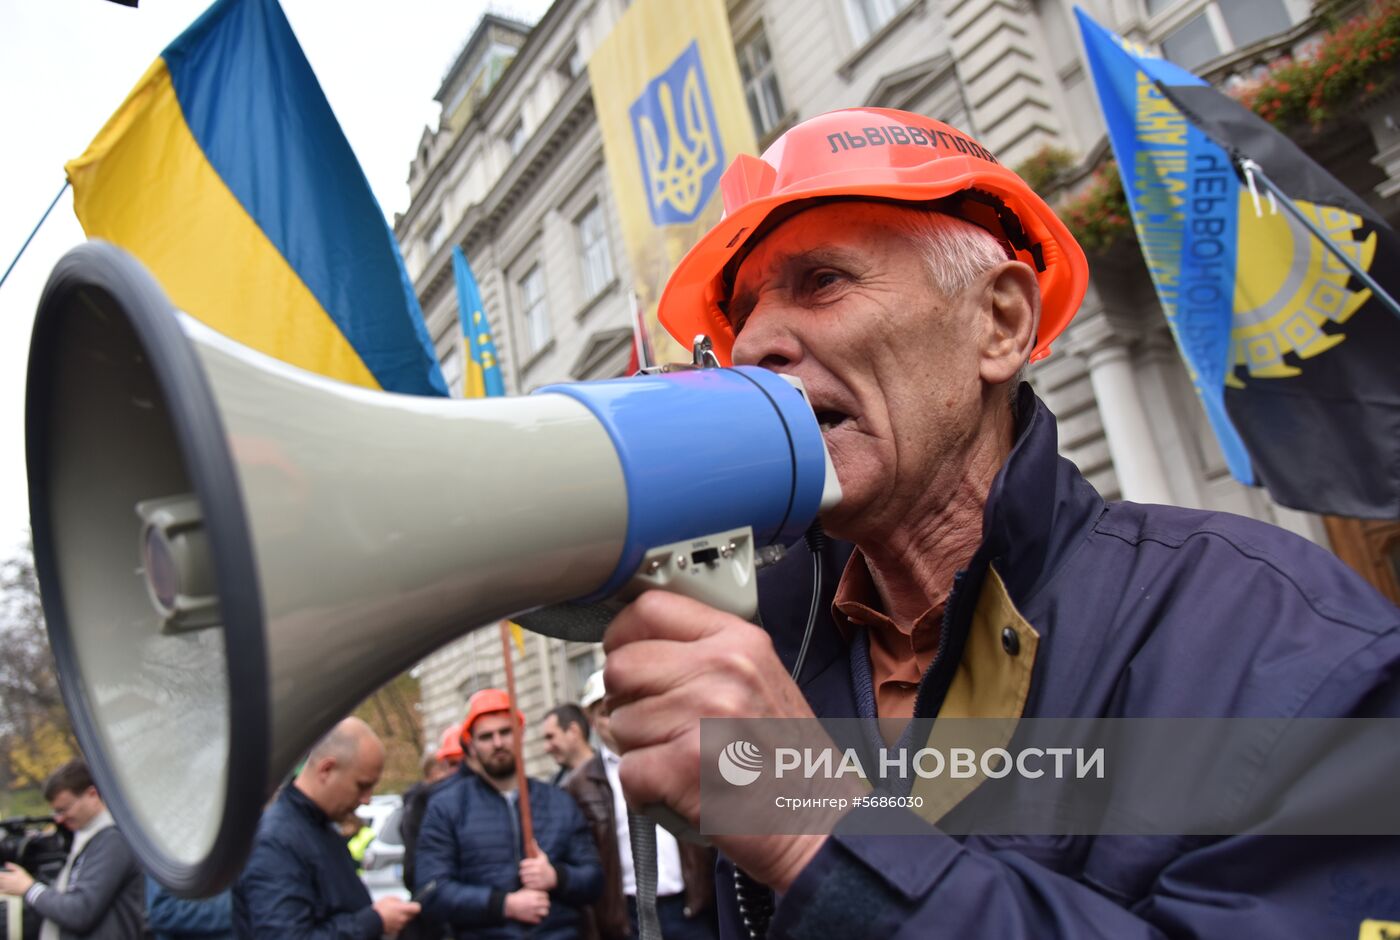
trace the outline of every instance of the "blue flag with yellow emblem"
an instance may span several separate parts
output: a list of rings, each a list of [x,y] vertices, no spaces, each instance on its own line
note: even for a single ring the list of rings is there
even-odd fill
[[[114,242],[141,259],[179,308],[236,340],[289,363],[354,385],[405,393],[446,397],[447,389],[397,245],[365,177],[283,13],[276,0],[219,0],[164,50],[82,156],[66,164],[77,215],[88,235]]]
[[[463,377],[463,398],[470,398],[504,396],[505,391],[496,351],[478,286],[473,273],[459,245],[453,247],[453,264],[459,308],[459,316],[463,339],[464,368]]]
[[[1400,284],[1400,239],[1373,210],[1269,124],[1180,67],[1127,45],[1077,9],[1076,13],[1143,255],[1165,314],[1230,469],[1240,482],[1265,486],[1278,503],[1298,509],[1369,518],[1400,518],[1400,320],[1356,280],[1329,248],[1343,252],[1393,295]],[[1289,214],[1254,196],[1236,173],[1236,159],[1251,158],[1327,236],[1327,247]]]

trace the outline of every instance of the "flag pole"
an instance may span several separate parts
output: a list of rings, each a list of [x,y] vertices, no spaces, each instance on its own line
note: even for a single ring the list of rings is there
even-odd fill
[[[1249,158],[1240,158],[1237,165],[1244,173],[1252,191],[1256,178],[1272,196],[1321,243],[1324,249],[1331,253],[1359,280],[1363,283],[1382,304],[1400,318],[1400,304],[1353,259],[1343,251],[1265,174],[1257,163]]]
[[[512,737],[516,770],[517,798],[521,825],[522,847],[526,857],[534,857],[540,854],[534,836],[523,750],[523,723],[518,721]],[[511,644],[509,621],[502,619],[499,625],[508,696],[513,721],[521,714],[518,707]]]
[[[631,292],[632,320],[635,347],[637,351],[640,372],[655,367],[654,355],[646,332],[645,313],[641,306],[640,299],[636,291]]]
[[[34,228],[24,242],[19,251],[7,268],[3,275],[0,275],[0,288],[4,283],[41,227],[50,215],[57,203],[69,186],[69,182],[66,178],[64,183],[47,208]]]

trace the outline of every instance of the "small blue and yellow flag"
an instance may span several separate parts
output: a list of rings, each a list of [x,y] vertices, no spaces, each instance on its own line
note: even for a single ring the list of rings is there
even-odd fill
[[[413,394],[447,396],[447,389],[396,242],[277,0],[219,0],[164,50],[82,156],[66,164],[76,212],[87,234],[114,242],[136,255],[153,273],[178,307],[236,340],[289,363],[354,385]]]
[[[1376,212],[1268,123],[1182,68],[1130,45],[1077,10],[1087,55],[1143,255],[1168,322],[1232,474],[1241,482],[1265,486],[1277,502],[1295,509],[1394,520],[1400,509],[1400,321],[1338,258],[1345,255],[1387,292],[1400,294],[1400,239]],[[1249,191],[1236,166],[1249,157],[1283,190],[1316,231]]]
[[[498,358],[478,286],[472,271],[459,245],[453,248],[453,263],[464,348],[463,398],[473,398],[503,396],[505,392]]]

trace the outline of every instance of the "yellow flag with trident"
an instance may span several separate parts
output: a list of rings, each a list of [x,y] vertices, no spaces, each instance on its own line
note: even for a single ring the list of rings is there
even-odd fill
[[[656,321],[656,303],[675,262],[720,218],[719,178],[737,153],[755,153],[756,145],[723,0],[635,0],[591,57],[589,70],[608,169],[634,277],[634,289],[646,314],[647,329],[660,362],[689,358],[689,350],[680,350]]]

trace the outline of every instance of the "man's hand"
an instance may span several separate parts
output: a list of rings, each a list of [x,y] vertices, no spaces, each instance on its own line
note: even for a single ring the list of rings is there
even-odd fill
[[[12,863],[6,863],[3,870],[0,870],[0,893],[17,896],[23,896],[28,889],[33,885],[34,879],[23,869]]]
[[[558,883],[557,873],[546,855],[541,851],[536,855],[522,859],[519,866],[519,872],[521,883],[524,888],[548,891],[556,887]]]
[[[380,917],[384,926],[384,933],[392,936],[397,934],[421,911],[421,906],[416,902],[405,901],[394,897],[384,897],[374,903],[373,908]]]
[[[528,924],[538,924],[548,915],[550,907],[549,896],[543,891],[537,889],[525,888],[506,895],[504,909],[506,918]]]
[[[625,756],[618,771],[628,802],[636,807],[662,802],[698,828],[700,793],[700,719],[706,717],[813,718],[813,713],[776,654],[769,635],[759,627],[681,595],[652,590],[641,595],[614,619],[604,638],[606,699],[611,709],[611,730]],[[746,872],[781,892],[786,890],[823,844],[826,836],[770,836],[716,837],[716,845]]]

